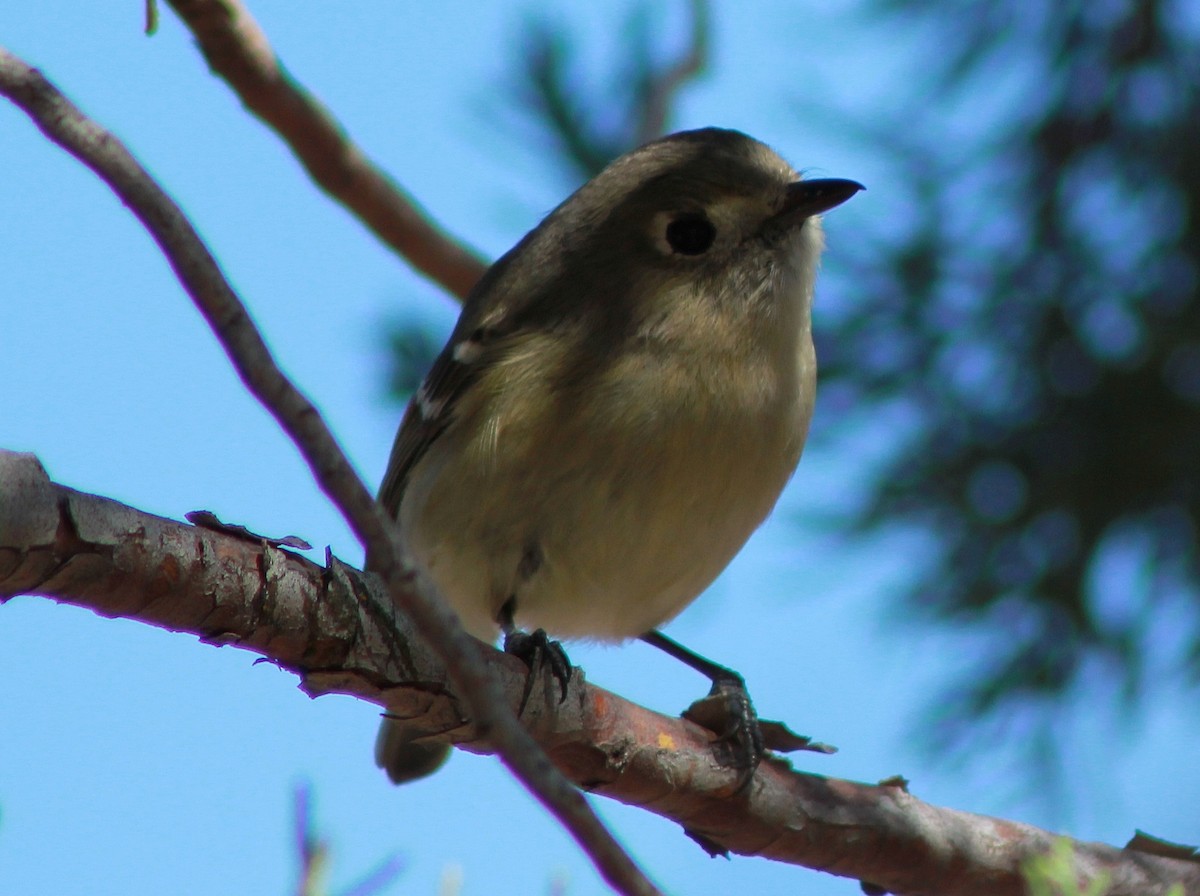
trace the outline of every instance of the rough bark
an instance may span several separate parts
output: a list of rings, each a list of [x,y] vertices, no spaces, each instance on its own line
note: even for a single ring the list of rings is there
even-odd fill
[[[390,606],[376,579],[330,558],[324,567],[263,540],[179,523],[52,483],[33,456],[0,451],[0,599],[28,592],[196,636],[205,642],[250,650],[297,674],[308,694],[342,693],[368,700],[426,728],[434,736],[475,752],[491,752],[488,734],[464,719],[438,656]],[[655,713],[587,683],[579,673],[560,704],[557,682],[547,675],[535,684],[521,719],[558,767],[580,788],[673,818],[693,836],[733,852],[782,861],[859,879],[896,894],[1016,896],[1024,892],[1020,868],[1030,857],[1048,851],[1057,835],[1031,826],[930,805],[909,794],[901,781],[873,785],[800,773],[776,757],[762,765],[745,791],[733,793],[737,775],[715,763],[711,733],[687,721]],[[1200,864],[1102,844],[1077,842],[1073,845],[1080,880],[1110,875],[1110,896],[1155,896],[1182,882],[1185,894],[1200,894]],[[476,649],[499,678],[513,709],[520,707],[527,671],[521,662],[478,642]]]

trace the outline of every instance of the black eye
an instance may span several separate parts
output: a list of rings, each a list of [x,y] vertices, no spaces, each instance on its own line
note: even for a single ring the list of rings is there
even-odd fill
[[[700,213],[681,215],[670,222],[666,229],[666,239],[673,251],[680,254],[693,256],[702,254],[710,248],[716,236],[716,230],[712,223]]]

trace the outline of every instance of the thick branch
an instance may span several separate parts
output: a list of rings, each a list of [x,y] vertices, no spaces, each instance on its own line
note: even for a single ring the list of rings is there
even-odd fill
[[[168,0],[192,32],[209,66],[235,91],[246,107],[285,141],[317,185],[357,216],[368,228],[421,272],[460,299],[465,297],[487,267],[472,251],[436,225],[418,203],[353,144],[330,111],[286,72],[264,34],[240,0]]]
[[[621,893],[653,894],[658,892],[608,831],[578,792],[551,766],[505,704],[499,687],[448,607],[432,596],[432,588],[401,562],[403,552],[396,526],[362,483],[316,408],[279,369],[244,307],[186,217],[114,136],[86,117],[34,69],[0,47],[0,91],[22,108],[45,134],[98,174],[135,214],[158,243],[191,299],[214,331],[246,387],[272,415],[296,445],[318,483],[371,556],[393,604],[404,607],[419,632],[433,644],[471,719],[487,734],[505,765],[580,844],[606,880]]]
[[[400,619],[404,643],[395,649],[378,609],[390,605],[377,580],[332,560],[326,568],[269,545],[144,514],[109,500],[52,484],[33,456],[0,452],[0,597],[29,592],[196,636],[209,643],[233,645],[259,653],[300,676],[308,694],[347,693],[388,708],[441,738],[478,753],[496,749],[487,731],[462,718],[447,669],[429,645]],[[788,862],[862,880],[901,894],[1017,896],[1024,893],[1020,868],[1029,857],[1048,851],[1056,836],[1030,826],[927,805],[898,786],[870,785],[795,772],[780,760],[763,763],[745,794],[731,795],[736,775],[714,763],[710,733],[687,721],[658,715],[575,677],[561,706],[557,682],[547,675],[532,692],[523,720],[557,766],[577,784],[597,794],[646,808],[733,852]],[[1074,844],[1080,879],[1111,875],[1110,896],[1156,896],[1181,881],[1187,894],[1200,894],[1200,864],[1092,843]],[[527,672],[520,661],[473,641],[473,651],[499,676],[508,706],[519,706]]]

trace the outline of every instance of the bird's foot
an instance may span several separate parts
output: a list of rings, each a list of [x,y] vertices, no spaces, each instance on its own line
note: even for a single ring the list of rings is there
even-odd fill
[[[527,701],[535,678],[541,671],[546,666],[560,686],[561,692],[560,703],[566,699],[569,685],[573,672],[573,668],[561,643],[550,639],[544,630],[538,629],[531,633],[524,632],[514,629],[504,633],[504,651],[522,660],[530,669],[529,675],[521,703],[522,710]]]
[[[709,695],[695,702],[684,711],[683,717],[700,725],[716,734],[715,749],[717,761],[722,766],[735,769],[738,773],[738,792],[749,783],[766,750],[765,744],[758,718],[743,681],[738,677],[715,679]]]

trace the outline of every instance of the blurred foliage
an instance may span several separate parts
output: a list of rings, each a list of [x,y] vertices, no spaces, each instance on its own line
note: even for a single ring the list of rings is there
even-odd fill
[[[1200,502],[1200,22],[1185,5],[1147,0],[1032,0],[1026,3],[865,0],[862,8],[893,40],[929,41],[917,81],[898,81],[887,113],[871,112],[869,125],[838,122],[889,162],[897,176],[883,188],[894,213],[838,245],[839,264],[850,269],[839,295],[824,295],[816,326],[822,373],[821,411],[827,426],[842,415],[890,421],[874,431],[891,442],[882,465],[867,473],[866,499],[848,501],[838,521],[848,534],[917,529],[931,536],[928,556],[915,557],[910,589],[895,598],[902,617],[957,623],[989,636],[972,672],[936,701],[932,742],[942,747],[1021,731],[1009,724],[1032,707],[1043,719],[1030,741],[1043,744],[1058,701],[1100,669],[1128,706],[1142,692],[1149,667],[1194,681],[1200,676],[1197,530]],[[520,100],[554,141],[572,175],[589,175],[645,137],[647,98],[672,94],[654,88],[654,77],[680,68],[657,63],[648,2],[631,20],[614,81],[629,90],[593,90],[583,83],[566,33],[541,23],[531,23]],[[708,53],[708,12],[694,3],[693,52]],[[1158,643],[1165,630],[1183,647],[1171,658]]]
[[[645,2],[632,5],[618,29],[621,38],[615,48],[618,55],[604,83],[592,91],[579,88],[584,75],[579,49],[567,30],[547,19],[531,17],[525,21],[521,43],[523,49],[514,94],[516,111],[550,144],[556,160],[570,180],[580,183],[591,178],[615,157],[636,146],[662,135],[668,128],[674,100],[685,85],[704,74],[709,62],[711,15],[707,0],[687,0],[687,43],[673,54],[658,41],[664,20],[663,9]],[[393,365],[389,377],[389,393],[405,400],[414,393],[442,346],[426,321],[409,316],[387,327]]]
[[[1084,886],[1076,869],[1072,842],[1066,838],[1061,838],[1056,841],[1049,854],[1035,856],[1025,863],[1022,874],[1025,878],[1027,896],[1105,896],[1109,889],[1110,874],[1102,873]],[[1182,888],[1177,892],[1182,896]],[[1169,896],[1174,896],[1174,889]]]
[[[1048,853],[1034,856],[1024,863],[1022,871],[1025,880],[1027,896],[1106,896],[1110,891],[1111,874],[1103,871],[1087,883],[1083,880],[1076,866],[1074,845],[1070,839],[1064,837],[1056,840]],[[1184,886],[1176,883],[1167,890],[1166,896],[1184,896]],[[1182,858],[1186,855],[1148,850],[1156,854]]]
[[[711,13],[706,0],[688,0],[688,43],[673,61],[664,60],[668,53],[657,48],[657,33],[662,30],[662,7],[647,3],[634,4],[614,32],[620,35],[617,58],[605,83],[600,89],[580,89],[583,78],[578,53],[568,31],[545,19],[531,18],[526,23],[517,91],[519,106],[530,114],[533,125],[549,137],[561,161],[567,163],[584,181],[594,176],[614,158],[667,132],[677,90],[704,73],[709,61]]]
[[[979,736],[980,717],[1003,725],[1032,706],[1052,715],[1055,701],[1079,684],[1115,683],[1128,706],[1142,691],[1147,667],[1165,670],[1159,611],[1170,609],[1171,627],[1188,645],[1173,668],[1194,682],[1200,669],[1196,603],[1199,578],[1196,523],[1200,513],[1200,36],[1180,6],[1158,2],[950,2],[878,3],[881,13],[927,27],[939,52],[926,54],[928,78],[896,107],[937,109],[944,125],[917,134],[907,114],[874,125],[913,195],[902,225],[891,222],[839,252],[852,251],[854,294],[818,335],[823,379],[850,406],[882,408],[912,422],[876,478],[871,497],[848,520],[858,532],[912,524],[934,535],[935,553],[920,568],[904,602],[915,615],[976,625],[990,634],[992,649],[940,704],[936,734],[943,745]]]
[[[414,315],[407,315],[389,324],[385,331],[388,344],[390,365],[388,385],[389,393],[405,401],[415,393],[426,373],[441,350],[444,335],[438,335],[432,323]]]

